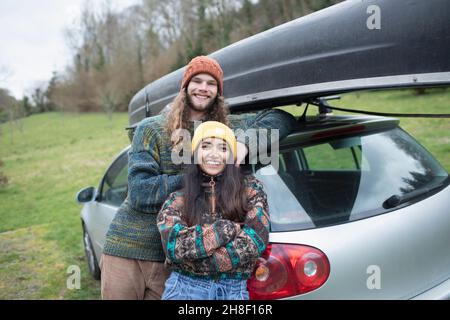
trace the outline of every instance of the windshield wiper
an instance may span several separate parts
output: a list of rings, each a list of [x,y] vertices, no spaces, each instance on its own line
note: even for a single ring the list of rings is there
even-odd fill
[[[414,199],[422,196],[432,191],[440,188],[444,186],[444,182],[435,185],[431,187],[428,187],[420,188],[411,192],[401,195],[393,195],[387,199],[383,202],[383,208],[388,209],[396,207],[404,203]]]

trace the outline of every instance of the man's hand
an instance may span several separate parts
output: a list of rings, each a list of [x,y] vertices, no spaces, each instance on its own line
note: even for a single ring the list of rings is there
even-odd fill
[[[243,162],[245,158],[248,153],[248,149],[245,144],[244,144],[241,142],[237,142],[237,154],[235,166],[238,167],[239,167],[242,162]]]

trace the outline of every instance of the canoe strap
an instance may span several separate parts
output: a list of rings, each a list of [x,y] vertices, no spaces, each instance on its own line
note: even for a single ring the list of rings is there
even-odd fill
[[[450,114],[424,114],[414,113],[410,114],[400,113],[392,113],[376,112],[363,110],[353,109],[349,109],[331,106],[327,100],[331,100],[340,99],[340,96],[332,96],[328,97],[318,98],[312,99],[307,101],[307,105],[304,113],[301,118],[306,116],[306,111],[310,103],[318,107],[320,113],[329,113],[330,109],[333,110],[355,113],[380,116],[396,117],[419,118],[450,118]]]
[[[370,115],[385,116],[399,117],[418,118],[450,118],[450,114],[422,114],[416,113],[412,114],[398,113],[393,113],[375,112],[362,110],[358,110],[348,109],[331,106],[327,106],[327,108],[340,111],[358,113]]]

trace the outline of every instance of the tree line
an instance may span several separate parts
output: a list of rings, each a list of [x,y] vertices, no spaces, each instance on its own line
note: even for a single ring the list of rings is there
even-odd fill
[[[278,25],[334,4],[342,0],[163,0],[142,0],[142,2],[119,12],[114,10],[109,1],[105,1],[101,10],[95,12],[88,0],[76,25],[66,30],[65,36],[72,53],[72,63],[62,71],[55,71],[49,81],[44,86],[36,87],[31,95],[19,101],[10,96],[6,90],[0,88],[0,121],[28,115],[36,112],[59,111],[82,112],[96,112],[103,111],[109,114],[116,111],[127,111],[128,104],[133,95],[145,85],[162,76],[185,65],[193,57],[202,54],[206,55],[229,44]]]

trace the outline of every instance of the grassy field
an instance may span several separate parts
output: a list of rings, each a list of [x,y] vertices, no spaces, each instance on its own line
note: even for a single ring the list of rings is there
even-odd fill
[[[36,115],[22,120],[20,125],[8,123],[0,125],[0,158],[6,164],[0,169],[9,179],[8,185],[0,188],[0,299],[100,299],[99,283],[89,276],[84,256],[79,215],[81,207],[75,203],[74,197],[77,191],[86,186],[96,185],[110,162],[129,142],[124,129],[128,122],[127,114],[114,114],[111,120],[103,114],[65,114],[52,113]],[[450,91],[434,90],[423,96],[413,95],[411,91],[399,91],[351,94],[344,96],[342,100],[332,102],[335,106],[356,107],[363,109],[390,112],[419,112],[450,113]],[[428,148],[450,172],[450,119],[402,119],[402,126]],[[81,290],[67,290],[67,268],[77,264],[81,269]],[[301,112],[292,107],[295,113]]]
[[[128,139],[124,128],[128,122],[127,114],[114,114],[110,121],[104,114],[63,114],[53,113],[36,115],[22,120],[22,132],[15,126],[8,124],[1,125],[0,146],[0,158],[6,164],[0,169],[8,176],[9,184],[0,190],[0,299],[99,299],[99,283],[89,276],[85,262],[80,230],[80,206],[74,201],[76,192],[83,187],[91,185],[97,186],[100,178],[109,163],[120,150],[127,145]],[[68,275],[67,270],[70,265],[78,265],[81,269],[81,290],[68,290],[66,284]]]

